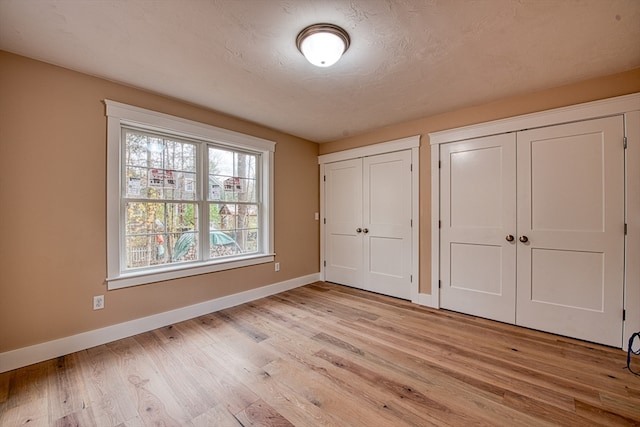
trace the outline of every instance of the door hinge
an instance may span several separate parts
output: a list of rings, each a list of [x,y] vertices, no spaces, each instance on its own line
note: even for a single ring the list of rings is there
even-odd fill
[[[326,260],[323,262],[324,266],[325,268],[326,266]]]
[[[628,225],[626,222],[624,225],[624,235],[627,235],[628,233]]]
[[[441,222],[439,219],[438,224],[438,228],[441,228]]]
[[[438,280],[438,288],[441,288],[441,280]]]
[[[622,320],[625,321],[626,319],[626,311],[627,310],[623,309]]]
[[[326,226],[326,218],[325,219],[324,217],[323,222]]]
[[[441,162],[439,159],[438,163],[438,167],[440,170],[441,166]]]
[[[623,138],[623,148],[626,149],[627,149],[628,145],[628,140],[626,136],[624,137]]]
[[[323,175],[323,181],[326,182],[326,175]]]
[[[412,275],[410,275],[410,281],[412,284]]]
[[[410,164],[410,169],[411,173],[413,170],[413,166],[414,165]]]
[[[413,225],[413,221],[411,218],[410,222],[410,226],[412,229]]]

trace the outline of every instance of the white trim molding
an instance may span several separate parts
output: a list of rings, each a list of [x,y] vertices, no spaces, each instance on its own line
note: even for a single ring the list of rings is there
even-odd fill
[[[435,293],[429,294],[419,293],[417,299],[413,302],[419,305],[431,308],[438,309],[439,307],[439,293]]]
[[[318,163],[322,165],[323,164],[345,160],[382,154],[400,151],[415,148],[419,148],[420,144],[420,135],[416,135],[395,140],[370,145],[318,156]]]
[[[107,273],[106,281],[108,290],[116,289],[202,274],[273,262],[275,258],[274,249],[274,152],[276,148],[276,142],[186,119],[109,100],[103,100],[106,107],[107,125]],[[212,203],[206,198],[207,179],[205,163],[207,144],[213,144],[235,150],[248,150],[260,156],[262,164],[256,166],[258,170],[262,187],[260,193],[260,231],[259,246],[256,253],[216,259],[203,258],[189,262],[171,263],[166,265],[132,269],[126,267],[124,222],[125,212],[125,203],[121,192],[123,185],[124,173],[122,163],[123,127],[129,126],[142,131],[164,132],[169,135],[192,139],[197,147],[201,164],[196,170],[200,188],[197,192],[200,196],[190,202],[205,210],[207,203]],[[198,228],[200,236],[209,229],[207,217],[201,213]],[[203,245],[200,254],[207,254]]]
[[[430,299],[421,293],[419,300],[434,308],[439,305],[439,290],[438,286],[440,263],[439,251],[440,173],[439,167],[440,153],[440,144],[493,135],[617,115],[623,115],[627,140],[625,180],[625,197],[626,221],[628,229],[625,244],[625,264],[624,297],[625,319],[623,323],[623,349],[627,348],[629,336],[634,332],[640,331],[640,263],[636,261],[640,258],[640,93],[627,95],[560,108],[447,130],[429,133],[431,148],[431,190],[432,272],[431,283],[432,295]]]
[[[541,127],[621,114],[638,109],[640,102],[640,93],[633,94],[580,104],[518,116],[452,129],[429,133],[430,143],[431,145],[451,142],[480,137]]]
[[[18,349],[0,353],[0,373],[12,370],[114,341],[214,312],[270,296],[319,281],[319,272],[296,278],[246,291],[222,297],[185,307],[78,334]]]
[[[625,251],[625,287],[624,304],[626,316],[623,325],[623,349],[627,350],[629,337],[635,332],[640,332],[640,206],[640,105],[636,110],[625,114],[625,123],[627,140],[626,161],[626,180],[625,184],[626,190],[626,208],[625,219],[628,226]]]

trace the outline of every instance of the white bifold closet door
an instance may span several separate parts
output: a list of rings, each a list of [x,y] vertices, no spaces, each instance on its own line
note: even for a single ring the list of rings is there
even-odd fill
[[[619,347],[622,343],[624,266],[624,125],[622,117],[618,116],[526,131],[517,133],[518,179],[518,236],[527,236],[527,243],[518,243],[516,324]]]
[[[441,145],[441,307],[541,330],[619,347],[622,342],[622,329],[624,253],[624,126],[622,117],[617,116],[469,140]]]
[[[325,280],[400,298],[411,299],[412,240],[411,151],[408,150],[325,164],[325,211],[326,215],[325,236]]]
[[[516,169],[515,134],[505,134],[455,143],[441,145],[441,254],[441,279],[440,304],[444,308],[510,323],[515,323],[516,240],[508,241],[505,237],[516,233]]]
[[[363,285],[363,271],[362,212],[363,208],[362,197],[362,159],[351,159],[325,165],[325,231],[325,280],[336,283],[349,285],[360,289]]]

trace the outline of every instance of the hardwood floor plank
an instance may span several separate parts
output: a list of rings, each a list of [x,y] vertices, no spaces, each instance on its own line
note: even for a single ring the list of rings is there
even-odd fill
[[[190,427],[209,427],[213,426],[220,427],[241,427],[244,425],[235,417],[222,405],[217,405],[205,413],[200,415],[184,425]]]
[[[185,368],[191,371],[201,386],[213,401],[220,402],[214,406],[222,405],[232,414],[240,411],[260,398],[247,387],[231,379],[225,366],[211,361],[217,358],[216,353],[207,350],[208,345],[216,345],[211,339],[208,344],[203,347],[192,347],[187,350],[188,354],[177,353],[177,357],[183,362]],[[187,321],[174,326],[184,333],[190,336],[205,332],[198,332],[199,326],[195,321]]]
[[[134,337],[147,354],[165,380],[171,391],[189,418],[193,418],[206,412],[217,403],[212,394],[208,393],[206,388],[202,387],[199,378],[192,375],[188,361],[190,352],[188,347],[180,344],[181,338],[163,343],[159,338],[167,328],[163,328],[150,333],[142,334]],[[172,326],[171,329],[173,334],[177,333]]]
[[[402,415],[395,414],[399,419],[389,421],[389,425],[395,425],[403,421],[408,422],[409,425],[423,425],[428,422],[424,417],[426,413],[424,405],[412,408],[401,402],[406,397],[401,394],[398,401]],[[321,345],[325,343],[336,346],[340,349],[344,350],[348,353],[352,353],[361,356],[365,353],[346,342],[322,332],[318,332],[312,337]],[[375,409],[382,407],[386,409],[385,413],[393,410],[394,403],[392,403],[388,393],[385,398],[377,402],[373,403]],[[308,371],[313,371],[318,369],[313,362],[305,361],[306,367]],[[272,344],[282,348],[287,346],[287,340]],[[329,410],[333,415],[337,410],[332,407],[328,408],[324,403],[322,407]],[[278,332],[270,329],[269,334],[274,338],[278,336]],[[402,380],[411,381],[412,374],[408,373]],[[304,352],[297,351],[294,347],[288,354],[299,354]],[[406,417],[412,413],[418,417],[410,420]],[[389,375],[398,378],[397,372],[394,372]],[[334,374],[334,377],[326,375],[334,381],[338,375]],[[319,405],[322,399],[313,398]],[[372,369],[379,369],[381,366],[373,366]],[[315,379],[312,383],[316,384],[319,380]],[[446,400],[449,396],[445,395],[442,399]],[[272,376],[275,374],[266,368]],[[329,370],[322,368],[325,373]],[[437,419],[432,419],[433,422],[437,422]],[[316,330],[327,330],[325,328]],[[294,368],[290,367],[287,369],[291,370]],[[375,423],[375,420],[370,421]],[[306,384],[308,382],[302,381]],[[305,394],[303,389],[302,393]]]
[[[118,425],[117,427],[145,427],[145,425],[142,420],[139,416],[137,416],[125,422]]]
[[[432,348],[437,348],[437,354],[432,355],[436,358],[453,361],[458,365],[470,367],[473,369],[495,373],[523,381],[532,386],[542,386],[546,384],[553,384],[552,390],[560,390],[560,394],[567,396],[567,391],[577,394],[588,401],[595,401],[599,399],[597,390],[587,387],[582,387],[563,378],[554,377],[511,362],[507,359],[496,358],[492,353],[475,352],[469,347],[452,344],[453,340],[445,339],[440,340],[434,339],[430,340],[428,344],[416,343],[412,339],[402,341],[395,336],[403,336],[399,330],[390,330],[386,328],[379,328],[377,325],[360,321],[361,329],[365,334],[380,334],[407,348],[412,347],[428,354]],[[553,399],[559,403],[563,400]],[[570,398],[568,404],[572,404]]]
[[[332,376],[330,372],[331,368],[330,363],[319,367],[317,357],[313,361],[312,353],[321,348],[319,343],[303,339],[312,335],[317,334],[319,330],[307,327],[300,327],[290,320],[283,324],[284,319],[280,316],[270,314],[268,310],[263,308],[252,314],[245,314],[251,317],[253,323],[271,337],[260,344],[270,346],[280,357],[262,368],[270,375],[270,377],[283,383],[305,398],[309,402],[329,413],[338,420],[323,422],[314,419],[314,425],[342,425],[346,424],[367,426],[380,420],[380,414],[371,420],[371,411],[385,406],[381,400],[376,401],[366,398],[366,403],[371,404],[373,408],[348,407],[344,405],[344,401],[355,397],[362,398],[361,390],[356,390],[346,385],[348,381]],[[396,425],[399,419],[392,416],[387,419],[388,425]],[[291,329],[295,329],[301,335],[298,340],[291,336]],[[392,412],[391,408],[387,407],[385,413]],[[423,418],[420,424],[425,425]]]
[[[322,425],[332,425],[369,426],[378,424],[391,425],[432,425],[428,417],[418,416],[408,412],[396,404],[391,402],[388,395],[373,389],[364,390],[353,384],[358,384],[350,373],[337,369],[329,363],[311,355],[303,355],[290,348],[283,347],[286,353],[283,358],[275,361],[264,368],[270,376],[285,384],[325,413],[335,421],[323,423]],[[349,405],[344,402],[359,401],[360,405]]]
[[[2,410],[3,406],[8,400],[9,392],[10,379],[13,372],[5,372],[0,374],[0,411]]]
[[[320,345],[318,351],[322,351],[322,344],[328,344],[339,349],[343,349],[348,357],[350,352],[351,354],[359,356],[365,356],[365,352],[353,345],[324,332],[319,332],[323,330],[334,332],[330,325],[325,324],[310,332],[315,334],[310,337]],[[373,409],[385,408],[387,413],[388,412],[392,411],[394,407],[387,394],[385,397],[376,402],[371,402],[375,408]],[[414,411],[414,413],[418,414],[419,419],[411,419],[409,425],[421,425],[427,423],[423,410]],[[305,361],[306,369],[311,371],[319,369],[314,365],[314,362]],[[393,363],[387,364],[382,363],[382,364],[372,367],[372,369],[379,369],[385,367],[397,367]],[[406,372],[405,380],[408,380],[412,377],[416,377],[415,372]],[[394,415],[400,418],[391,424],[394,424],[401,420],[408,421],[405,416],[396,414]],[[326,375],[333,380],[336,381],[337,373],[332,377],[326,374],[327,370],[326,368],[321,368]],[[409,414],[408,409],[415,409],[413,408],[400,407],[404,414],[405,415]],[[298,354],[303,353],[294,348],[289,351],[290,354]],[[286,340],[281,343],[273,344],[281,347],[286,347]],[[344,382],[349,382],[354,379],[345,379]],[[394,371],[393,375],[399,375],[398,371]],[[432,419],[433,423],[437,421],[436,419]],[[278,335],[274,332],[270,332],[274,335]],[[367,394],[372,395],[371,390]],[[376,362],[381,359],[376,358]],[[371,355],[367,352],[367,356]],[[318,381],[315,379],[314,383]]]
[[[92,408],[84,408],[74,412],[65,415],[55,420],[51,425],[55,427],[75,427],[90,426],[94,425],[94,420],[95,418],[92,411]]]
[[[263,401],[259,400],[243,410],[242,412],[236,415],[236,416],[244,426],[254,426],[277,427],[288,427],[294,425]]]
[[[640,425],[640,378],[626,371],[626,354],[620,350],[452,312],[418,306],[409,302],[328,283],[320,282],[242,305],[0,375],[0,425],[135,427],[159,425],[204,426],[282,425],[375,427],[379,426],[482,425],[529,426]]]
[[[640,420],[637,418],[630,418],[618,413],[578,400],[576,400],[576,413],[590,420],[592,424],[596,425],[611,426],[636,426],[640,425]]]
[[[555,425],[583,427],[581,426],[594,425],[593,421],[590,417],[579,416],[576,412],[563,410],[557,407],[536,399],[507,390],[503,397],[503,404],[517,411],[531,415],[535,419],[542,420]]]
[[[185,410],[184,406],[178,403],[178,397],[174,395],[174,391],[171,387],[167,378],[158,374],[159,370],[148,353],[138,344],[134,336],[105,345],[118,357],[119,373],[137,407],[138,414],[147,424],[162,425],[179,425],[191,418]]]
[[[640,419],[640,404],[638,404],[638,400],[625,397],[615,396],[601,391],[600,396],[603,409],[604,409],[610,412],[619,414],[622,416],[634,419]]]
[[[559,402],[566,401],[564,408],[569,411],[572,411],[574,402],[572,398],[564,398],[564,396],[554,391],[555,390],[546,389],[534,386],[529,386],[532,392],[529,393],[530,397],[538,396],[542,396],[553,404],[558,404]],[[474,381],[472,376],[466,376],[465,374],[466,381],[470,384],[474,382],[481,387],[483,383],[485,387],[494,388],[489,383],[476,380]],[[520,389],[519,384],[515,384],[514,390],[511,392],[514,393]],[[450,369],[448,374],[455,377],[457,373]],[[592,398],[595,398],[595,394],[592,394]]]
[[[84,410],[87,406],[89,399],[77,354],[58,357],[49,377],[48,391],[49,417],[52,419],[59,419],[69,414]]]
[[[329,425],[321,421],[325,418],[322,411],[279,381],[275,380],[263,369],[254,365],[251,361],[237,356],[232,348],[226,348],[222,346],[212,346],[205,351],[210,358],[212,364],[224,366],[231,382],[235,382],[254,391],[262,400],[275,409],[287,419],[296,425],[306,425],[310,420],[319,425]],[[234,413],[237,417],[242,411]]]
[[[426,336],[439,347],[469,358],[478,358],[477,360],[490,365],[508,366],[511,371],[518,371],[528,378],[542,378],[543,381],[554,380],[557,387],[563,387],[574,389],[585,396],[589,395],[592,399],[596,399],[598,390],[604,389],[609,391],[624,392],[623,388],[611,381],[615,378],[607,378],[598,372],[588,371],[577,372],[570,361],[563,360],[561,366],[548,361],[539,361],[521,351],[515,351],[495,345],[486,344],[484,340],[477,343],[472,347],[468,347],[465,343],[469,341],[452,341],[447,335],[422,332],[418,333],[411,329],[406,329],[391,322],[379,321],[374,324],[390,332],[418,340]]]
[[[31,426],[48,426],[49,424],[48,410],[47,406],[48,402],[45,396],[40,398],[34,398],[31,400],[16,406],[12,406],[4,409],[0,413],[0,426]]]
[[[97,425],[115,426],[138,415],[137,409],[128,395],[125,383],[121,378],[120,372],[116,362],[116,356],[105,346],[98,346],[75,354],[78,358],[86,385],[89,398],[88,404],[92,408]]]

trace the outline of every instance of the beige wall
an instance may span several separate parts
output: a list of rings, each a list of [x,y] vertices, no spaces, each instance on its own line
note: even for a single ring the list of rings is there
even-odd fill
[[[11,350],[182,307],[242,291],[319,272],[318,224],[313,215],[319,210],[317,144],[185,103],[0,51],[0,352]],[[281,262],[281,271],[276,273],[272,263],[107,292],[105,282],[106,271],[105,230],[106,119],[102,102],[105,98],[276,141],[275,166],[275,241],[276,261]],[[105,294],[106,309],[99,311],[92,311],[92,296]]]
[[[0,51],[0,315],[0,352],[19,348],[194,304],[238,292],[319,272],[318,225],[313,213],[319,211],[317,155],[343,150],[418,134],[422,135],[420,211],[421,292],[430,293],[430,160],[428,133],[435,131],[640,91],[640,69],[531,94],[515,97],[376,130],[369,133],[319,145],[185,103]],[[107,292],[104,281],[106,273],[105,214],[106,119],[102,102],[105,98],[190,119],[276,141],[275,170],[275,249],[282,271],[275,273],[272,264],[268,264]],[[99,311],[91,310],[92,296],[106,295],[106,309]]]
[[[414,135],[421,135],[420,166],[420,292],[431,294],[430,279],[431,272],[430,193],[430,150],[428,133],[468,125],[586,102],[633,93],[640,92],[640,68],[623,73],[592,79],[575,84],[515,97],[499,100],[495,102],[454,111],[376,130],[365,134],[347,138],[320,145],[319,154],[325,154]]]

